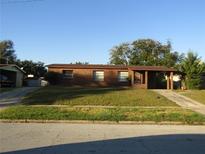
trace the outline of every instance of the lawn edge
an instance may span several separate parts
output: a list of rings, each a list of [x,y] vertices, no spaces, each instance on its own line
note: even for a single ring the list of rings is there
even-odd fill
[[[164,121],[160,122],[150,121],[105,121],[93,120],[95,121],[89,120],[34,120],[28,119],[16,120],[4,119],[0,119],[0,123],[60,123],[77,124],[112,124],[133,125],[205,125],[205,122],[194,122],[191,124],[184,122]]]
[[[110,109],[114,108],[129,109],[136,109],[140,108],[149,109],[153,109],[157,108],[162,109],[179,109],[182,107],[178,106],[119,106],[103,105],[32,105],[18,104],[21,105],[33,107],[51,107],[66,108],[106,108],[104,109],[108,108],[106,109],[112,108]]]

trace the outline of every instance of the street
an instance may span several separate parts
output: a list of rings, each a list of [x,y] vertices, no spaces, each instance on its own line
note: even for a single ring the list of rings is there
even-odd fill
[[[58,153],[73,154],[93,154],[91,153],[100,154],[113,154],[117,153],[130,154],[132,153],[147,154],[205,154],[205,126],[185,126],[163,125],[118,125],[96,124],[74,124],[52,123],[48,124],[30,123],[0,123],[0,151],[8,153],[42,154]]]

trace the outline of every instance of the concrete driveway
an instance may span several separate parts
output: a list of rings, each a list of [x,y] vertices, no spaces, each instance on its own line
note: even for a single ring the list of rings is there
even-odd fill
[[[136,153],[143,154],[205,154],[205,126],[193,126],[147,125],[122,125],[88,124],[54,124],[17,123],[0,123],[0,151],[10,154],[132,154]]]
[[[0,107],[3,107],[16,104],[17,103],[21,102],[21,101],[25,95],[38,89],[40,87],[23,87],[21,88],[17,88],[14,90],[6,92],[0,93]]]
[[[174,102],[180,106],[184,108],[189,109],[194,111],[205,115],[205,105],[194,100],[175,92],[171,90],[152,90],[160,94],[161,95],[162,95],[168,99]]]

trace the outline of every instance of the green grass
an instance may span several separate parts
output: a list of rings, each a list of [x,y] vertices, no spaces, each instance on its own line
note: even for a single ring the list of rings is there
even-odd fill
[[[11,91],[17,88],[0,88],[0,92],[4,92]]]
[[[192,99],[202,103],[205,104],[205,90],[188,90],[186,91],[178,91],[179,93]]]
[[[138,89],[134,89],[128,88],[130,89],[120,88],[122,89],[116,88],[78,88],[65,87],[55,86],[48,86],[50,87],[46,87],[42,88],[27,96],[23,101],[24,104],[37,105],[71,105],[69,106],[78,105],[92,105],[115,106],[177,106],[174,102],[170,101],[164,97],[154,92],[149,90]]]
[[[133,109],[123,108],[125,109],[119,108],[65,108],[49,106],[39,107],[28,106],[20,105],[21,106],[16,106],[5,109],[0,112],[0,119],[10,119],[15,120],[19,119],[46,120],[90,120],[95,121],[93,120],[110,121],[154,121],[156,122],[167,121],[181,122],[189,124],[196,123],[202,124],[201,123],[205,122],[205,116],[196,113],[189,110],[178,108],[160,108],[162,109],[155,108],[149,109],[151,108],[143,108],[141,107]]]
[[[159,122],[163,121],[176,122],[182,122],[185,124],[194,124],[192,123],[202,124],[205,120],[205,116],[202,115],[189,110],[183,109],[178,106],[173,102],[158,94],[150,90],[135,89],[127,88],[92,88],[70,87],[50,86],[48,87],[44,87],[28,95],[23,99],[22,104],[24,105],[20,105],[7,108],[0,111],[0,119],[23,120],[29,119],[34,120],[89,120],[93,121],[97,120],[102,121],[150,121]],[[75,105],[89,105],[96,106],[94,105],[106,106],[104,107],[89,107],[71,107]],[[113,108],[105,107],[108,106],[117,106]],[[127,106],[127,108],[120,108],[120,106]],[[135,106],[135,108],[128,108],[131,107]],[[57,106],[50,106],[52,105],[59,105]],[[145,108],[150,107],[152,108]]]

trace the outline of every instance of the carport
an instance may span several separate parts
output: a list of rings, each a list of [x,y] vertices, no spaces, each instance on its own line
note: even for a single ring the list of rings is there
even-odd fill
[[[129,67],[129,71],[131,72],[131,85],[138,88],[151,89],[173,89],[174,87],[173,80],[173,76],[176,71],[177,73],[177,70],[173,68],[169,68],[162,66],[133,66]]]
[[[22,87],[23,83],[23,76],[24,78],[25,71],[24,71],[16,65],[12,64],[0,64],[0,74],[2,78],[1,77],[1,82],[0,87],[2,87],[8,85],[12,85],[14,87]]]

